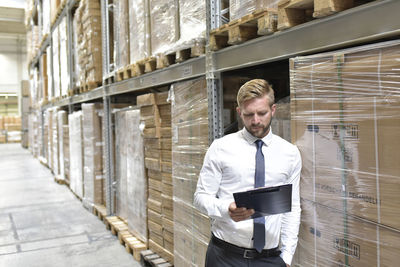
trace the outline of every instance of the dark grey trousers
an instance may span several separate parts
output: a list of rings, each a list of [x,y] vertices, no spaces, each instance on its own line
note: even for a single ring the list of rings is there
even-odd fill
[[[243,256],[226,250],[215,245],[212,240],[211,240],[207,249],[206,258],[206,262],[205,267],[286,267],[286,264],[280,256],[251,259],[242,258]]]

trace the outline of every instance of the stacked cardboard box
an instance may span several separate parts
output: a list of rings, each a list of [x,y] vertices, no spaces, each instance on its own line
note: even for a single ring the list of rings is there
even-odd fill
[[[176,266],[204,266],[205,256],[211,232],[209,218],[197,210],[193,205],[193,196],[196,188],[198,176],[202,165],[204,156],[208,147],[208,108],[206,80],[202,78],[195,80],[177,83],[173,85],[171,89],[172,109],[172,150],[173,164],[172,169],[173,191],[174,227],[174,262]]]
[[[58,113],[58,108],[53,108],[52,113],[52,127],[51,132],[52,130],[52,137],[51,135],[52,141],[52,163],[51,168],[53,172],[54,175],[58,177],[60,173],[59,162],[60,157],[59,152],[59,135],[58,122],[58,118],[57,111]]]
[[[102,82],[102,47],[101,24],[100,0],[82,0],[74,15],[74,28],[77,32],[78,54],[78,61],[80,72],[80,85],[87,84],[96,84]]]
[[[42,0],[42,35],[43,37],[49,34],[50,32],[50,0]]]
[[[150,50],[150,39],[148,36],[150,26],[149,17],[149,11],[148,4],[147,0],[129,0],[129,37],[130,65],[149,56],[151,51]]]
[[[126,111],[126,122],[128,127],[127,136],[128,140],[126,148],[127,150],[126,156],[127,162],[127,190],[128,212],[127,220],[129,230],[138,238],[147,244],[148,237],[147,230],[148,230],[147,225],[147,178],[145,174],[144,159],[144,150],[142,133],[140,129],[140,111],[137,109]]]
[[[58,27],[59,29],[59,58],[60,80],[60,95],[63,96],[67,96],[70,85],[68,61],[68,45],[67,22],[67,18],[63,17]]]
[[[400,42],[393,41],[306,57],[295,58],[291,62],[292,139],[299,148],[303,159],[301,194],[304,199],[312,201],[318,206],[323,205],[339,211],[337,215],[339,221],[344,221],[345,226],[353,223],[353,217],[358,217],[368,222],[368,227],[355,227],[353,236],[348,235],[346,226],[343,228],[342,255],[347,262],[353,256],[347,245],[354,243],[351,238],[366,239],[375,245],[371,248],[371,255],[378,255],[386,245],[399,250],[399,243],[382,243],[396,240],[391,238],[373,239],[380,235],[374,230],[389,227],[400,230],[400,224],[398,220],[400,199],[397,193],[400,189],[397,178],[400,174],[400,170],[397,163],[400,159],[400,151],[395,142],[399,137],[400,118],[399,113],[400,96],[398,88],[400,83],[399,73]],[[383,263],[383,259],[363,257],[351,262],[351,266],[366,266],[370,261]],[[327,248],[331,245],[327,243],[317,251],[308,251],[317,258],[325,252],[322,248]],[[337,264],[343,260],[334,258]],[[301,237],[306,236],[307,232],[302,232]],[[304,246],[301,251],[307,250]]]
[[[69,135],[70,167],[70,188],[78,197],[83,198],[83,159],[84,161],[83,152],[82,115],[82,111],[78,111],[68,115],[69,131]]]
[[[178,7],[176,1],[162,0],[157,0],[155,1],[150,1],[150,18],[151,24],[150,29],[151,45],[152,55],[156,55],[160,53],[164,53],[174,47],[176,42],[179,38],[179,34]]]
[[[39,104],[42,105],[47,103],[48,101],[48,96],[49,88],[51,89],[53,87],[49,87],[49,84],[48,69],[49,68],[48,63],[47,54],[45,53],[44,52],[40,58],[41,74],[40,76],[41,90],[42,91],[41,96],[39,99]]]
[[[51,26],[55,22],[57,18],[57,14],[61,1],[62,0],[50,0],[50,14]]]
[[[173,263],[173,212],[172,189],[172,159],[170,143],[171,141],[171,105],[167,102],[168,96],[168,90],[167,92],[146,94],[137,97],[137,104],[140,108],[141,120],[144,125],[144,132],[145,166],[147,170],[148,182],[148,201],[147,203],[148,209],[149,248],[159,253],[164,258]]]
[[[130,38],[126,38],[129,36],[129,15],[128,0],[117,0],[113,2],[115,6],[114,21],[114,35],[116,40],[114,49],[116,58],[115,59],[116,69],[119,69],[128,65],[130,61],[130,43],[129,45]],[[137,34],[135,31],[133,34]]]
[[[256,11],[270,9],[277,10],[278,6],[278,2],[282,1],[280,0],[255,0],[257,1],[249,0],[229,0],[229,8],[230,20],[235,20],[252,13]]]
[[[48,167],[51,169],[52,169],[53,163],[53,158],[52,154],[53,148],[53,142],[52,123],[52,110],[51,108],[47,108],[45,112],[45,125],[44,123],[45,130],[46,140],[45,138],[46,143],[45,148],[47,153],[46,154],[46,158]]]
[[[82,127],[84,155],[83,179],[84,189],[84,193],[83,204],[89,207],[94,204],[103,204],[103,180],[104,178],[103,173],[102,154],[103,148],[101,119],[99,115],[99,111],[102,110],[102,104],[97,104],[90,103],[86,104],[82,104]]]
[[[60,56],[60,36],[59,32],[60,28],[61,27],[57,26],[52,33],[52,45],[51,50],[52,48],[53,64],[53,84],[52,97],[49,99],[51,100],[54,98],[58,98],[61,94],[61,83]]]
[[[58,133],[59,153],[59,178],[63,180],[67,180],[66,178],[67,174],[66,171],[67,167],[65,163],[70,161],[69,160],[69,150],[66,146],[65,142],[69,143],[67,139],[68,139],[68,122],[67,112],[63,110],[61,110],[57,112],[57,120],[59,135]],[[64,125],[65,126],[67,126],[66,130]],[[68,166],[69,168],[69,164],[67,164]]]
[[[64,165],[64,177],[68,184],[70,183],[70,157],[69,130],[69,126],[67,121],[66,125],[63,125],[62,128],[63,145]]]
[[[120,111],[116,111],[115,116],[115,171],[116,193],[116,215],[127,220],[128,214],[127,187],[127,143],[129,142],[127,138],[128,126],[126,120],[126,112]]]

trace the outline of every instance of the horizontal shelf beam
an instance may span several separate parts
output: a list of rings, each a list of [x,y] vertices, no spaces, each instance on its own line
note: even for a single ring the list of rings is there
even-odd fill
[[[302,55],[340,48],[351,45],[355,45],[390,37],[397,36],[400,34],[400,21],[398,18],[398,12],[400,9],[400,1],[396,0],[386,0],[384,1],[377,1],[347,10],[325,18],[315,20],[272,35],[258,38],[237,46],[232,46],[215,52],[216,67],[216,71],[227,71],[266,63],[289,58],[298,55]]]
[[[119,82],[109,85],[107,95],[114,95],[118,94],[131,92],[153,87],[161,86],[188,79],[194,78],[205,75],[205,56],[200,57],[191,59],[181,63],[175,64],[164,69],[158,70],[144,75]]]

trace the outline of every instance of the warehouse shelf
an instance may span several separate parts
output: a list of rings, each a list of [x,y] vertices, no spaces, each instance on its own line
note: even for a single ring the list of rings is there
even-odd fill
[[[215,58],[215,70],[220,72],[237,69],[289,58],[298,55],[302,55],[344,47],[382,39],[399,35],[400,31],[400,20],[396,19],[400,5],[400,1],[394,0],[388,0],[384,1],[376,1],[338,13],[338,14],[312,21],[272,35],[258,38],[240,45],[229,47],[213,53]]]
[[[191,59],[184,62],[173,65],[167,68],[155,71],[154,72],[137,77],[119,82],[109,85],[109,89],[106,95],[112,95],[130,92],[157,86],[166,85],[175,82],[187,79],[195,78],[200,76],[205,75],[205,56],[200,57]]]

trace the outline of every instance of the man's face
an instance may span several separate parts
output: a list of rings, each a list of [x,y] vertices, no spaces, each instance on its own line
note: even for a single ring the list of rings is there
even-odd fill
[[[270,106],[268,97],[265,94],[264,96],[255,98],[244,102],[241,106],[237,108],[237,112],[243,121],[245,127],[249,133],[258,138],[263,138],[268,134],[272,118],[275,112],[276,106],[275,104]]]

